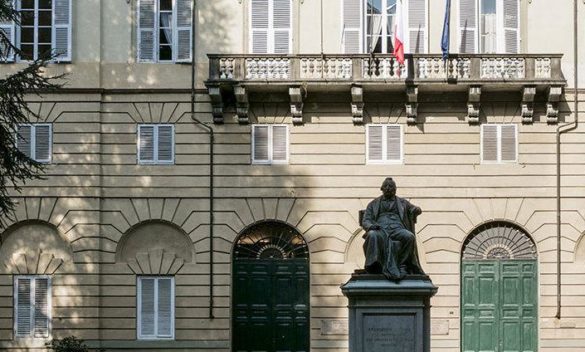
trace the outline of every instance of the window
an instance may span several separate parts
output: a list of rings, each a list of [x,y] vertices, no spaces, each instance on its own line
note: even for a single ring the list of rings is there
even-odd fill
[[[174,277],[166,277],[144,276],[138,277],[137,288],[137,321],[138,339],[174,339],[174,310],[175,305],[174,290]]]
[[[138,152],[138,162],[141,164],[174,164],[174,126],[167,124],[144,124],[142,125],[138,125],[138,136],[137,140]]]
[[[18,0],[15,2],[17,10],[20,12],[20,27],[10,22],[4,22],[0,23],[0,30],[3,30],[12,41],[21,51],[20,56],[15,59],[21,60],[34,60],[51,55],[56,55],[55,61],[71,61],[71,0]],[[14,53],[10,53],[7,58],[8,61],[14,61],[15,57]]]
[[[284,164],[288,162],[288,126],[284,125],[252,125],[252,163],[257,164]]]
[[[481,161],[487,163],[512,163],[517,162],[517,126],[512,124],[484,124],[481,128],[481,137],[482,144],[481,146],[482,154]]]
[[[51,317],[51,307],[50,278],[45,276],[15,276],[14,283],[14,331],[16,337],[22,338],[26,337],[39,338],[48,338],[50,333]]]
[[[291,53],[292,33],[291,27],[292,19],[292,0],[251,0],[250,13],[251,24],[250,35],[250,49],[253,54],[287,54]]]
[[[343,41],[342,45],[344,53],[393,53],[393,38],[397,17],[397,2],[401,0],[343,0]],[[403,20],[406,39],[405,48],[412,53],[423,53],[427,51],[427,0],[402,0],[403,11]]]
[[[403,152],[402,129],[401,125],[385,124],[377,125],[373,124],[366,127],[366,142],[367,146],[366,151],[366,160],[368,164],[380,164],[403,163]]]
[[[16,146],[20,151],[30,158],[38,162],[46,163],[50,163],[52,152],[52,124],[27,124],[25,125],[18,125],[16,133]]]
[[[192,24],[192,0],[138,0],[138,61],[143,62],[191,62]]]
[[[519,52],[520,41],[519,34],[519,0],[459,0],[459,21],[460,53],[503,53],[514,54]]]

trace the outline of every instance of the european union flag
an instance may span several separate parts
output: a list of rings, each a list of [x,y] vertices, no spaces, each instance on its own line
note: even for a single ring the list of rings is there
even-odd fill
[[[450,19],[450,10],[451,0],[446,0],[446,6],[442,36],[441,44],[442,54],[443,60],[447,60],[449,55],[450,35],[450,29],[449,25]]]

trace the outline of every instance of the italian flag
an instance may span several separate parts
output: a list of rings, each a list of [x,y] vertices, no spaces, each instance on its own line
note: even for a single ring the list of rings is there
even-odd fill
[[[394,33],[394,49],[393,54],[401,65],[404,64],[404,29],[403,12],[402,1],[398,0],[396,4],[396,21]]]

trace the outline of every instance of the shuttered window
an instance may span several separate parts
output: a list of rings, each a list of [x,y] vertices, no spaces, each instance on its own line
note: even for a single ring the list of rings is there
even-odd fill
[[[481,130],[481,147],[482,155],[481,160],[485,163],[512,163],[517,162],[518,149],[517,134],[517,126],[513,124],[483,124]]]
[[[23,338],[45,338],[49,337],[51,325],[51,309],[50,278],[45,276],[16,276],[14,280],[14,332],[16,337]]]
[[[29,124],[27,125],[18,125],[16,132],[16,145],[19,150],[30,158],[38,162],[45,163],[51,163],[52,145],[52,124]]]
[[[192,32],[192,0],[138,0],[138,32],[138,43],[137,48],[139,62],[190,62],[192,54],[191,52]]]
[[[174,339],[174,309],[175,305],[174,298],[174,277],[166,277],[142,276],[138,277],[137,288],[137,327],[139,339]]]
[[[175,146],[174,137],[174,126],[167,124],[144,124],[142,125],[138,125],[137,147],[138,151],[138,162],[141,164],[174,164],[174,150]]]
[[[284,164],[288,162],[288,147],[289,143],[288,138],[288,126],[284,125],[252,125],[252,163],[257,164]]]
[[[250,5],[250,51],[255,54],[287,54],[291,53],[292,43],[292,0],[251,0]]]
[[[519,0],[459,0],[459,49],[461,53],[503,53],[514,54],[519,53],[520,43],[519,29],[520,24],[519,11]]]
[[[20,55],[16,56],[11,52],[1,58],[4,61],[24,60],[29,61],[54,55],[54,60],[60,62],[71,62],[71,0],[16,0],[14,3],[20,14],[20,25],[16,27],[14,23],[6,22],[0,23],[0,28],[20,50]]]
[[[401,125],[387,124],[381,124],[379,125],[373,124],[366,127],[366,160],[368,164],[378,164],[403,163],[403,146],[402,129]]]
[[[343,21],[342,46],[344,53],[393,53],[395,27],[397,22],[397,2],[402,1],[405,42],[405,51],[412,53],[427,53],[427,44],[428,0],[347,0],[343,0]]]

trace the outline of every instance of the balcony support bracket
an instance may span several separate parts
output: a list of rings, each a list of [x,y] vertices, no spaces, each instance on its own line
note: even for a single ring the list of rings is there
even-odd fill
[[[524,86],[523,89],[522,96],[521,109],[522,123],[529,124],[533,123],[534,109],[534,100],[536,93],[536,86]]]
[[[224,124],[223,108],[223,104],[221,90],[219,86],[211,86],[207,89],[211,100],[212,110],[213,122],[216,124]]]
[[[352,120],[354,124],[359,125],[364,124],[363,114],[364,110],[363,91],[363,87],[358,85],[351,86],[351,102]]]
[[[293,125],[303,125],[303,108],[304,104],[303,99],[304,99],[303,88],[299,86],[289,87],[290,104],[290,108],[292,119]]]
[[[481,91],[481,86],[469,86],[469,93],[467,105],[468,111],[468,116],[467,116],[469,124],[479,124],[480,111]]]
[[[249,124],[249,107],[248,92],[245,87],[237,84],[234,88],[234,93],[236,100],[236,112],[238,119],[238,123],[243,124]]]
[[[562,95],[562,86],[550,86],[549,89],[546,109],[547,123],[554,124],[558,123],[559,111],[559,106],[560,99]]]
[[[405,105],[405,109],[407,118],[407,123],[410,125],[417,125],[418,103],[418,86],[406,86],[406,95],[407,101]]]

